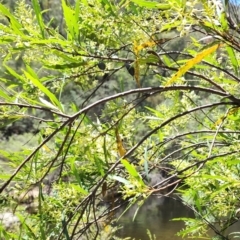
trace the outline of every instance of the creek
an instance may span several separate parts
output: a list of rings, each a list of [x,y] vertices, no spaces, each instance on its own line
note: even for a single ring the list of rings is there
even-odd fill
[[[134,205],[119,219],[118,224],[122,228],[117,232],[117,236],[121,238],[129,237],[136,240],[150,240],[150,239],[147,233],[147,229],[150,231],[152,236],[156,236],[151,239],[161,240],[171,240],[190,239],[188,238],[181,238],[175,234],[186,226],[183,221],[172,221],[172,219],[177,218],[181,218],[185,217],[194,218],[194,214],[192,210],[187,207],[182,203],[176,199],[170,198],[168,197],[150,196],[140,208],[134,220],[133,219],[136,212],[138,208],[137,204]],[[240,232],[240,220],[228,229],[228,233],[233,232]],[[120,216],[125,209],[123,206],[116,215],[116,217]],[[209,230],[209,236],[214,236],[213,232]],[[240,239],[239,237],[234,239]],[[233,237],[229,239],[233,239]],[[198,238],[194,238],[195,240]]]

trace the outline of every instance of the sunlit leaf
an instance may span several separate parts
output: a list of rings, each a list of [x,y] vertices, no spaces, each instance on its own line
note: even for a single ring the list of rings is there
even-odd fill
[[[39,88],[40,92],[41,91],[48,96],[52,103],[53,104],[59,109],[62,111],[62,107],[60,103],[54,94],[49,91],[51,90],[49,90],[41,83],[37,77],[37,76],[34,72],[30,67],[31,66],[27,66],[27,71],[23,71],[25,75],[35,86]]]
[[[44,64],[45,67],[49,69],[60,69],[65,70],[63,69],[78,68],[76,67],[87,65],[87,63],[85,62],[71,62],[73,63],[59,64]]]
[[[179,78],[184,75],[187,71],[193,67],[198,63],[204,59],[204,58],[217,50],[221,45],[222,44],[217,44],[213,46],[204,50],[198,54],[193,58],[187,61],[187,63],[179,69],[177,73],[176,73],[169,79],[165,85],[166,86],[168,86],[172,84]]]
[[[170,9],[170,5],[168,4],[159,3],[154,1],[137,0],[130,0],[133,2],[142,7],[145,7],[150,9],[153,8],[161,10],[166,10]]]
[[[139,174],[133,164],[129,163],[127,160],[123,159],[121,161],[124,166],[130,175],[136,178],[139,178]]]
[[[227,52],[229,56],[229,58],[231,62],[234,69],[236,75],[238,76],[239,74],[239,66],[238,61],[236,57],[235,51],[234,50],[231,46],[227,45],[226,48]]]
[[[173,22],[167,24],[167,23],[163,25],[162,29],[161,27],[161,32],[163,32],[173,30],[177,28],[182,22],[178,20],[177,20]]]
[[[118,129],[117,127],[115,130],[115,131],[117,146],[118,152],[121,157],[125,155],[127,151],[126,150],[123,145],[122,140],[119,134]]]
[[[122,177],[114,175],[112,175],[108,177],[124,184],[129,186],[130,184],[130,182]]]
[[[114,6],[114,4],[113,4],[108,0],[101,0],[101,2],[105,9],[113,15],[116,16],[115,11],[116,10]]]
[[[36,15],[37,21],[41,31],[42,38],[45,38],[44,28],[44,24],[41,12],[40,6],[38,0],[32,0],[33,8]]]
[[[78,16],[75,15],[78,13],[79,13],[79,1],[77,1],[76,8],[77,12],[75,12],[72,8],[67,5],[66,0],[62,0],[62,6],[64,17],[66,23],[68,35],[69,40],[77,40],[79,36],[78,21]]]
[[[54,105],[45,99],[44,99],[40,97],[39,96],[39,100],[46,106],[51,109],[58,110],[58,108]]]
[[[11,26],[12,26],[12,28],[16,34],[23,36],[25,36],[23,32],[20,30],[23,28],[20,22],[15,18],[13,14],[11,14],[9,10],[2,4],[0,2],[0,11],[2,14],[2,15],[7,17],[9,21]]]
[[[221,25],[224,31],[227,31],[229,27],[228,28],[228,24],[227,17],[225,11],[222,11],[220,14],[220,19]]]

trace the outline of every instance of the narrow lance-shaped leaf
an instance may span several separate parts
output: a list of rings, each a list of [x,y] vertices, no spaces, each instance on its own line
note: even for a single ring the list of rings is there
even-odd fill
[[[39,238],[34,234],[36,234],[28,224],[27,222],[26,224],[26,218],[21,214],[16,213],[16,215],[21,223],[21,225],[24,229],[25,228],[28,232],[29,239],[30,238],[34,240],[36,240]]]
[[[49,98],[54,105],[58,107],[58,109],[62,111],[62,107],[60,103],[54,94],[49,91],[39,80],[33,70],[33,69],[30,68],[30,66],[27,66],[27,71],[23,71],[25,75],[35,86]]]
[[[54,105],[48,101],[43,98],[39,97],[39,100],[46,106],[51,109],[58,110],[58,108]]]
[[[164,24],[160,31],[161,32],[173,30],[177,28],[182,22],[183,21],[180,21],[176,20],[176,21]]]
[[[134,77],[136,81],[137,85],[140,88],[141,87],[139,78],[140,76],[140,72],[139,57],[139,51],[142,49],[141,46],[138,45],[136,41],[135,41],[133,46],[133,50],[135,54],[136,58],[134,65]]]
[[[23,78],[21,75],[20,75],[13,69],[5,64],[4,65],[4,66],[8,72],[18,80],[21,80],[19,81],[25,82],[24,76]]]
[[[70,40],[78,40],[79,34],[78,24],[79,14],[79,1],[77,1],[76,6],[74,11],[72,8],[67,5],[65,0],[62,0],[62,6],[65,22],[66,20],[66,24],[68,32],[68,36]],[[77,13],[77,17],[76,15]]]
[[[59,64],[44,64],[45,68],[52,69],[64,69],[77,68],[77,67],[86,65],[86,62],[71,62],[73,63]]]
[[[106,10],[112,14],[112,15],[116,16],[115,12],[114,11],[115,9],[113,4],[110,4],[112,3],[108,0],[101,0],[101,2],[105,9]]]
[[[186,64],[179,69],[177,73],[176,73],[169,79],[165,85],[166,86],[168,86],[172,84],[180,77],[184,75],[187,71],[193,67],[198,63],[202,61],[202,59],[209,55],[210,54],[216,51],[221,45],[222,44],[217,44],[213,46],[204,50],[198,54],[193,58],[186,62]]]
[[[67,5],[65,0],[62,0],[62,6],[64,17],[66,24],[68,35],[69,40],[75,39],[74,38],[74,26],[73,28],[74,23],[73,23],[75,20],[74,11],[68,6]]]
[[[63,233],[66,239],[66,240],[70,240],[71,239],[69,235],[69,233],[67,227],[67,223],[65,219],[65,217],[66,216],[62,215],[62,223]]]
[[[131,1],[142,7],[151,8],[153,8],[161,10],[166,10],[170,9],[170,5],[168,4],[164,4],[157,2],[153,1],[137,0],[133,0]]]
[[[118,181],[129,186],[130,185],[132,184],[129,182],[129,181],[122,177],[114,175],[108,177],[114,180]]]
[[[115,131],[116,137],[116,139],[118,152],[121,157],[125,155],[126,154],[126,150],[123,145],[122,142],[122,140],[119,134],[118,129],[117,127]]]
[[[0,4],[0,13],[1,13],[6,17],[7,17],[11,25],[13,30],[14,30],[14,33],[19,35],[24,36],[23,32],[19,29],[22,29],[22,27],[21,23],[17,21],[17,20],[10,12],[3,4]]]
[[[228,29],[229,28],[227,19],[226,14],[225,12],[221,12],[220,17],[220,19],[221,25],[224,31],[227,31]]]
[[[139,183],[143,186],[145,185],[142,179],[136,169],[134,165],[128,162],[127,160],[123,159],[122,158],[121,162],[124,166],[128,173],[138,181],[138,183]]]
[[[36,15],[37,21],[40,28],[41,34],[43,39],[44,37],[45,39],[44,28],[44,24],[41,12],[40,6],[38,0],[32,0],[33,8]]]
[[[230,60],[234,69],[236,75],[239,75],[239,68],[238,61],[236,57],[235,53],[232,47],[228,46],[226,46],[226,49]]]
[[[137,171],[133,165],[126,160],[124,159],[120,161],[122,162],[122,163],[126,169],[129,174],[135,178],[140,176],[139,175]]]
[[[76,40],[80,41],[79,36],[79,28],[78,24],[79,20],[80,8],[80,0],[77,0],[75,6],[75,19],[74,26],[75,36],[75,40]]]
[[[7,94],[6,95],[7,90],[5,89],[6,88],[0,85],[0,87],[4,89],[4,90],[3,92],[0,88],[0,99],[4,99],[6,101],[11,101],[11,97]],[[1,77],[0,79],[1,81]]]

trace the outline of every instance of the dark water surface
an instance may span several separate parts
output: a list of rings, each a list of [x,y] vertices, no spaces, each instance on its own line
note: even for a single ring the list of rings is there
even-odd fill
[[[136,240],[148,240],[150,239],[147,233],[147,229],[149,229],[151,233],[155,235],[156,240],[178,240],[183,238],[176,236],[176,233],[185,227],[184,222],[180,221],[172,221],[173,218],[188,217],[193,218],[194,216],[193,212],[179,201],[166,197],[152,196],[148,198],[144,204],[139,210],[136,217],[133,222],[134,216],[138,207],[137,205],[132,206],[120,219],[118,223],[123,227],[118,231],[117,236],[122,238],[126,237],[130,237]],[[235,231],[240,231],[240,222],[231,227],[230,232]],[[120,215],[121,210],[117,215]],[[211,235],[214,236],[214,234]]]

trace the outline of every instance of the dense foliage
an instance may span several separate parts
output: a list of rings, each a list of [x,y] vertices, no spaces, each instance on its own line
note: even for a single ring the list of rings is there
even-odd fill
[[[10,141],[11,135],[26,133],[20,151],[10,151],[10,146],[0,151],[0,157],[4,158],[0,177],[2,184],[0,190],[4,209],[16,213],[22,224],[8,230],[3,224],[0,228],[0,237],[6,239],[94,239],[100,237],[106,240],[111,232],[107,226],[111,221],[111,212],[123,201],[115,201],[118,196],[132,204],[139,199],[144,199],[156,192],[168,195],[174,191],[178,193],[181,199],[195,214],[195,219],[185,219],[186,227],[180,234],[184,236],[199,236],[208,238],[210,227],[220,239],[228,239],[233,235],[240,238],[240,233],[227,234],[228,227],[238,221],[240,208],[239,111],[240,102],[239,89],[239,29],[238,4],[230,1],[183,1],[179,0],[159,1],[132,0],[112,1],[105,0],[95,1],[78,0],[74,1],[36,1],[22,1],[15,3],[14,10],[9,6],[0,3],[1,20],[0,29],[1,58],[0,101],[2,141]],[[150,184],[152,173],[163,176],[155,184]],[[22,203],[28,204],[26,209]]]

